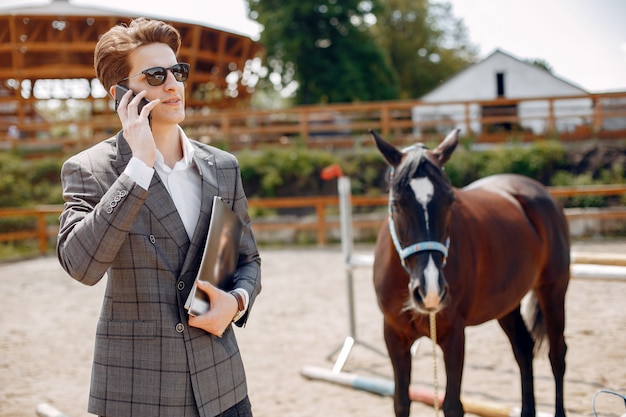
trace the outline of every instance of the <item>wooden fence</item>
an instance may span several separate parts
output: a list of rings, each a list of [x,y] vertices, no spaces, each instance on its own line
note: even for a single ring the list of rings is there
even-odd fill
[[[253,149],[263,146],[288,146],[297,144],[311,148],[331,149],[373,145],[368,130],[374,130],[397,144],[413,143],[417,140],[441,139],[441,135],[456,127],[461,128],[464,136],[478,143],[503,142],[508,140],[529,141],[541,138],[557,138],[561,141],[626,138],[626,92],[617,92],[563,97],[531,97],[520,99],[479,100],[430,103],[419,100],[390,101],[302,106],[273,110],[188,108],[183,126],[190,137],[234,151],[247,148]],[[92,145],[115,134],[120,128],[119,120],[106,99],[99,99],[102,103],[91,105],[105,110],[81,119],[58,122],[37,119],[18,121],[0,119],[0,149],[39,153],[72,152]],[[529,128],[529,125],[542,126],[539,132]]]
[[[291,221],[265,222],[262,217],[252,219],[254,232],[285,230],[283,229],[316,231],[316,238],[317,244],[322,246],[327,244],[329,231],[340,227],[338,220],[331,220],[329,215],[330,207],[337,208],[339,203],[337,196],[315,196],[311,197],[301,197],[249,199],[249,205],[251,209],[279,209],[314,208],[316,221],[312,222]],[[10,208],[0,209],[0,218],[36,218],[36,228],[5,233],[0,233],[0,242],[14,242],[37,238],[40,254],[46,254],[49,248],[49,241],[56,236],[58,229],[58,222],[51,223],[46,219],[53,215],[58,216],[61,212],[62,206],[58,205],[27,208]],[[557,198],[563,198],[587,195],[605,196],[626,194],[626,185],[601,185],[597,186],[569,187],[548,187],[551,194]],[[626,219],[626,207],[611,208],[584,212],[577,210],[566,210],[566,216],[570,219],[590,218],[599,219]],[[388,201],[386,196],[373,197],[361,196],[352,196],[351,202],[353,207],[385,207]],[[370,228],[378,228],[382,222],[378,220],[354,220],[354,229]]]
[[[38,243],[39,252],[44,255],[48,250],[48,239],[57,235],[58,229],[58,221],[51,225],[47,218],[53,215],[57,216],[61,213],[62,205],[43,205],[30,208],[4,208],[0,209],[0,219],[7,218],[11,219],[24,218],[36,218],[36,227],[33,229],[29,229],[0,233],[0,242],[14,242],[32,239],[37,239]]]

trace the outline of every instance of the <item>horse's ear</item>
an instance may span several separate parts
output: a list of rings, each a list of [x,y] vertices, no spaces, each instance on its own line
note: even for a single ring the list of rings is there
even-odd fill
[[[390,166],[397,167],[401,162],[403,157],[403,153],[386,141],[372,130],[369,131],[373,136],[375,140],[377,147]]]
[[[433,152],[439,162],[441,167],[449,160],[451,156],[458,144],[459,140],[459,129],[455,129],[446,136],[446,137]]]

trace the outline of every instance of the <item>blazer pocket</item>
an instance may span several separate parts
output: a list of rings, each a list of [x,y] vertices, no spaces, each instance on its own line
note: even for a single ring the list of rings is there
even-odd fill
[[[111,321],[107,320],[99,320],[97,327],[97,336],[112,339],[147,339],[156,337],[157,325],[156,321],[125,321],[115,320]]]

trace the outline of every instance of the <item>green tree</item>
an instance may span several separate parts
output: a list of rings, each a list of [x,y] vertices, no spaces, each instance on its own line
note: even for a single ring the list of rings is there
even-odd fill
[[[266,48],[265,64],[269,70],[264,84],[259,82],[259,88],[270,88],[295,91],[295,103],[302,104],[332,103],[394,99],[398,97],[395,74],[385,57],[385,53],[374,40],[369,22],[373,22],[379,0],[302,0],[291,2],[276,0],[248,0],[250,17],[264,26],[260,41]]]
[[[381,12],[377,14],[377,24],[372,28],[378,42],[388,55],[399,81],[401,99],[419,98],[476,60],[476,47],[469,42],[466,28],[463,21],[455,18],[448,3],[432,3],[427,0],[381,0],[382,4]]]

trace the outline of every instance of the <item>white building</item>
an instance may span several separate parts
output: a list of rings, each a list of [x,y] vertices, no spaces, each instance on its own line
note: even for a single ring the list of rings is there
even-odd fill
[[[516,117],[517,124],[537,135],[547,132],[549,128],[549,112],[550,100],[540,98],[547,98],[579,96],[589,94],[585,90],[566,81],[537,66],[518,59],[500,50],[496,50],[482,61],[470,66],[421,98],[423,102],[434,104],[414,107],[413,118],[417,125],[416,134],[420,136],[422,130],[433,129],[445,133],[456,127],[461,129],[462,134],[467,134],[467,121],[473,134],[480,134],[484,128],[481,118],[504,116]],[[578,126],[592,123],[592,110],[593,102],[591,98],[553,100],[554,127],[560,132],[572,131]],[[500,130],[512,130],[510,121],[491,125]],[[503,100],[500,104],[493,100]],[[482,101],[492,101],[489,103],[479,103]],[[465,102],[472,102],[468,106]]]

